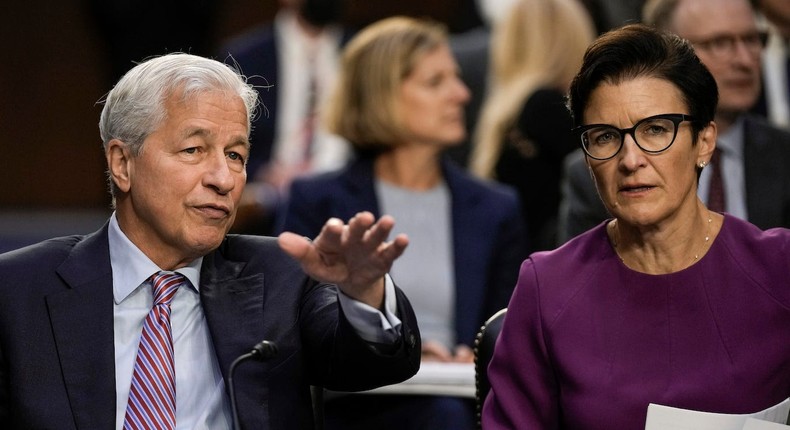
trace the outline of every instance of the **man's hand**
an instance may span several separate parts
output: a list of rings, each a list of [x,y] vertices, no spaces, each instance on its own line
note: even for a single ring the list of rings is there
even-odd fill
[[[282,233],[278,239],[280,247],[287,253],[300,262],[303,269],[308,275],[320,281],[336,284],[347,295],[357,300],[379,309],[383,309],[384,291],[384,276],[390,269],[392,264],[403,252],[409,243],[405,234],[400,234],[389,242],[385,242],[394,225],[394,218],[384,215],[376,223],[374,216],[369,212],[361,212],[349,220],[347,225],[337,218],[332,218],[327,221],[318,236],[312,242],[307,238],[288,232]]]

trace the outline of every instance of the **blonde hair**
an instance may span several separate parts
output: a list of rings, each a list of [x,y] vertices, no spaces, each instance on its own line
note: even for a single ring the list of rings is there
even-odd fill
[[[492,40],[489,93],[483,105],[474,136],[474,146],[470,162],[470,170],[479,177],[493,178],[496,163],[501,154],[506,135],[515,124],[523,104],[537,89],[549,87],[565,92],[580,67],[585,50],[596,36],[594,25],[589,13],[578,0],[517,0],[506,19],[494,29]]]
[[[412,72],[418,60],[447,42],[447,31],[441,24],[426,20],[397,16],[378,21],[366,27],[352,39],[344,49],[339,76],[328,104],[324,109],[323,120],[327,130],[345,138],[359,151],[377,151],[384,150],[401,141],[406,131],[396,105],[401,84]]]

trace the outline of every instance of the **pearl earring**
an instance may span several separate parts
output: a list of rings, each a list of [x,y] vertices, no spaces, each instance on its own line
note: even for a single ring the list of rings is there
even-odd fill
[[[707,163],[706,161],[701,161],[700,163],[699,161],[699,166],[701,169],[706,167]]]

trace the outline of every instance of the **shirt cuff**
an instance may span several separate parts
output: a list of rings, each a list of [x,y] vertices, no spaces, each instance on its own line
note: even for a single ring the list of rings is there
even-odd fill
[[[397,311],[397,304],[394,284],[388,273],[385,277],[385,304],[383,312],[371,306],[351,298],[339,290],[339,299],[340,305],[347,319],[362,339],[372,343],[392,344],[398,341],[401,335],[400,331],[401,321],[396,315]]]

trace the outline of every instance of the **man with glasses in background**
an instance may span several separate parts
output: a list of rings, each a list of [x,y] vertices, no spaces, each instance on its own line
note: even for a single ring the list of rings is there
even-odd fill
[[[758,28],[754,9],[748,0],[648,0],[643,9],[643,22],[687,39],[693,44],[699,58],[714,76],[719,90],[719,99],[715,120],[718,127],[717,153],[701,174],[698,191],[700,198],[713,210],[725,212],[749,221],[763,229],[780,226],[790,228],[790,133],[769,124],[765,118],[748,113],[756,103],[761,87],[761,56],[767,35]],[[562,189],[563,199],[560,207],[559,240],[561,244],[610,217],[598,196],[585,162],[585,152],[579,150],[566,157]],[[653,121],[641,121],[630,130],[610,130],[611,135],[591,134],[589,125],[579,138],[595,138],[594,142],[584,142],[588,156],[608,158],[614,155],[608,153],[618,142],[600,146],[608,139],[630,135],[648,153],[664,149],[653,146],[640,131],[656,132],[654,116]],[[663,118],[660,123],[677,131],[678,118]]]

